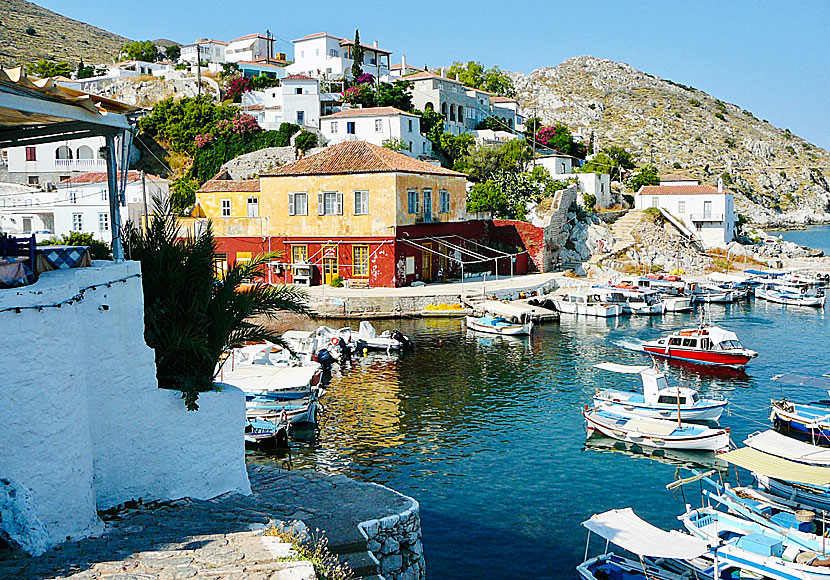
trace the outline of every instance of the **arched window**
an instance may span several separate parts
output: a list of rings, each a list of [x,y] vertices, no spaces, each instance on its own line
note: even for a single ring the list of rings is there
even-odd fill
[[[434,110],[434,106],[431,102],[427,102],[425,105],[425,110],[435,111]]]
[[[56,148],[56,159],[61,160],[68,160],[72,159],[72,150],[67,146],[63,145]]]
[[[456,119],[456,114],[455,105],[451,103],[449,111],[450,115],[450,121],[455,121]]]
[[[459,122],[463,123],[464,121],[463,107],[462,105],[458,105],[457,110],[457,117]]]
[[[441,108],[441,112],[444,119],[445,120],[449,119],[448,118],[448,107],[447,103],[442,103]]]
[[[77,159],[88,159],[90,160],[94,158],[93,151],[89,146],[84,145],[79,147],[77,151]]]
[[[512,118],[511,118],[509,119],[508,120],[508,125],[511,130],[514,128],[514,123]]]

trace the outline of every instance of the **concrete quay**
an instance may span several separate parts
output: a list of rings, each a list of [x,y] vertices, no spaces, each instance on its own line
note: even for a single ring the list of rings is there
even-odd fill
[[[339,475],[332,476],[312,471],[285,471],[270,464],[258,465],[249,464],[248,469],[253,495],[227,494],[211,500],[182,499],[170,502],[130,505],[99,514],[107,526],[102,536],[63,544],[36,558],[0,548],[0,578],[26,580],[69,579],[80,580],[172,580],[191,578],[195,580],[312,580],[316,577],[310,562],[286,561],[287,549],[274,538],[261,536],[261,530],[276,521],[303,521],[313,538],[323,532],[333,555],[352,569],[355,578],[398,580],[423,580],[425,572],[417,501],[383,486],[361,482]]]

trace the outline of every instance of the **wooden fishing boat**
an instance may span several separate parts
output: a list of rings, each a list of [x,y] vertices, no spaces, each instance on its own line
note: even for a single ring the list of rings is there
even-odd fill
[[[562,313],[572,314],[605,318],[612,318],[620,316],[624,310],[620,304],[612,304],[605,301],[601,294],[596,292],[573,292],[562,296],[553,300],[557,310]]]
[[[814,284],[788,280],[778,280],[763,284],[755,289],[755,296],[773,303],[796,306],[824,308],[826,297],[823,289],[818,287]]]
[[[644,343],[643,350],[653,355],[671,359],[676,359],[699,364],[728,366],[737,368],[741,368],[757,356],[757,352],[744,348],[735,333],[718,327],[701,324],[698,328],[676,331],[665,337]]]
[[[623,441],[651,447],[674,449],[721,451],[729,447],[729,429],[715,429],[700,425],[660,419],[654,419],[617,413],[602,408],[590,408],[586,407],[583,411],[589,433],[596,430],[609,437]]]
[[[610,363],[602,363],[594,366],[607,371],[624,374],[638,374],[641,378],[643,389],[642,393],[609,389],[598,390],[593,399],[595,407],[652,418],[678,420],[679,417],[692,421],[718,421],[728,403],[721,398],[702,399],[696,390],[682,386],[669,387],[665,374],[655,367],[649,366],[635,366]]]
[[[509,336],[530,335],[533,328],[533,324],[532,320],[528,320],[522,323],[512,323],[503,318],[499,317],[483,316],[479,317],[467,316],[465,319],[467,328],[475,331],[499,335]]]
[[[808,435],[814,443],[819,439],[830,444],[830,406],[794,403],[786,398],[771,401],[770,419],[777,430],[789,430]]]

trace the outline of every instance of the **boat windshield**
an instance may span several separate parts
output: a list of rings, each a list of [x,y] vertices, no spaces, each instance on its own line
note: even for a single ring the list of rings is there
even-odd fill
[[[723,350],[739,349],[743,348],[741,343],[737,340],[726,340],[719,343],[719,348]]]
[[[691,396],[692,403],[697,403],[699,400],[697,393],[692,393]]]

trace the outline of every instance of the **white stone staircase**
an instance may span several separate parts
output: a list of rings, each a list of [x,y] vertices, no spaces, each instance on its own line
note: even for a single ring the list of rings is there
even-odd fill
[[[590,264],[596,264],[603,258],[623,252],[636,243],[631,231],[644,219],[646,214],[641,210],[636,210],[632,209],[615,221],[610,227],[611,232],[614,238],[614,245],[601,254],[595,254],[589,261]]]

